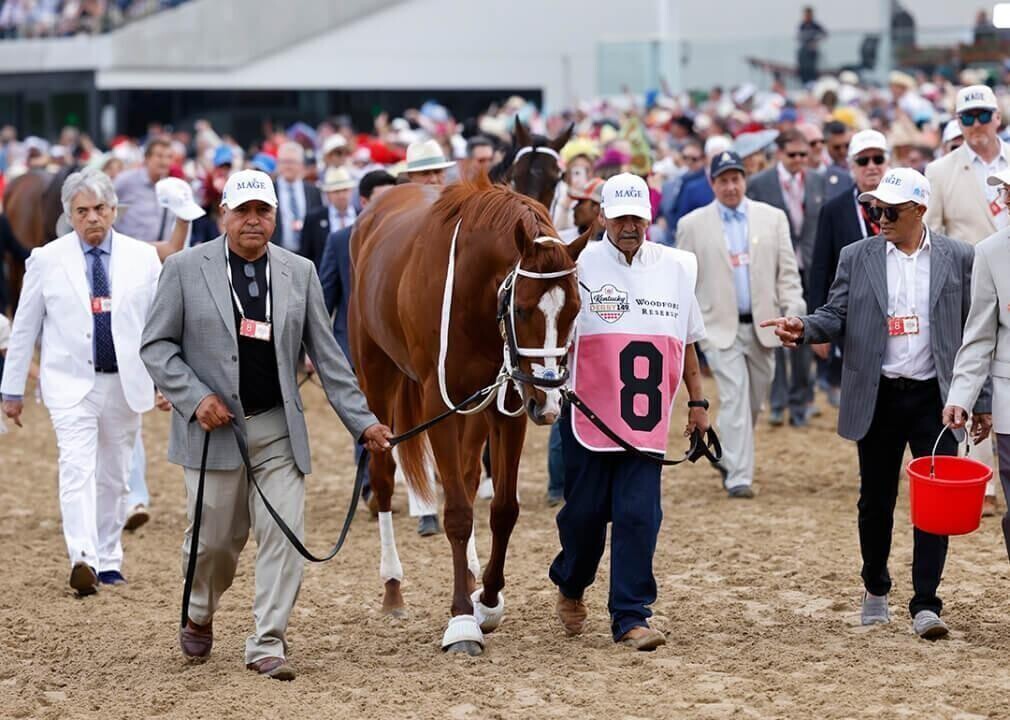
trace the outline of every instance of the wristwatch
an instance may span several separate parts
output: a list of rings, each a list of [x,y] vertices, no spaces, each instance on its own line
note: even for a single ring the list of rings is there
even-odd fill
[[[694,408],[699,407],[708,410],[709,408],[709,402],[707,399],[697,400],[698,401],[690,400],[688,401],[687,406],[690,408]]]

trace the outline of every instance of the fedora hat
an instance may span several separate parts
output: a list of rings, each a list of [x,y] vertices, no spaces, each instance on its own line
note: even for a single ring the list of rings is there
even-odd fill
[[[444,169],[454,166],[456,162],[446,160],[441,148],[437,141],[430,139],[425,141],[412,143],[408,146],[406,154],[406,172],[419,172]]]
[[[325,172],[320,188],[324,192],[331,192],[352,189],[356,186],[356,183],[350,175],[346,168],[342,167],[328,167]]]

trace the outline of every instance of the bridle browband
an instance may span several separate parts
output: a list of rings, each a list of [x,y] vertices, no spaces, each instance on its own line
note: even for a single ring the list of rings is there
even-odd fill
[[[518,149],[512,159],[512,167],[522,156],[532,153],[538,153],[553,157],[560,169],[562,162],[559,153],[552,148],[546,145],[528,145]],[[549,213],[552,218],[553,216],[558,197],[558,185],[555,185],[555,191],[550,203]],[[513,173],[512,187],[515,191],[515,180]]]

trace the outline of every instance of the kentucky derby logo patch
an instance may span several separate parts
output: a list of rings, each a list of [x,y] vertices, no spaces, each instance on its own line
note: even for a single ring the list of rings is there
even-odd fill
[[[614,323],[629,311],[628,293],[619,289],[612,285],[606,284],[596,291],[590,293],[591,301],[589,307],[590,311],[596,314],[607,323]]]

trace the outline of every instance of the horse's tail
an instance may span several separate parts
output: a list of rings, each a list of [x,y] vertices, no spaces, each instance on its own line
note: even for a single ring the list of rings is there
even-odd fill
[[[433,453],[426,433],[423,433],[397,445],[397,461],[411,489],[422,499],[429,502],[434,500],[428,480],[428,476],[435,473],[435,465]],[[399,434],[407,431],[423,422],[421,392],[420,385],[403,377],[397,397],[394,418],[395,427],[393,431]]]

